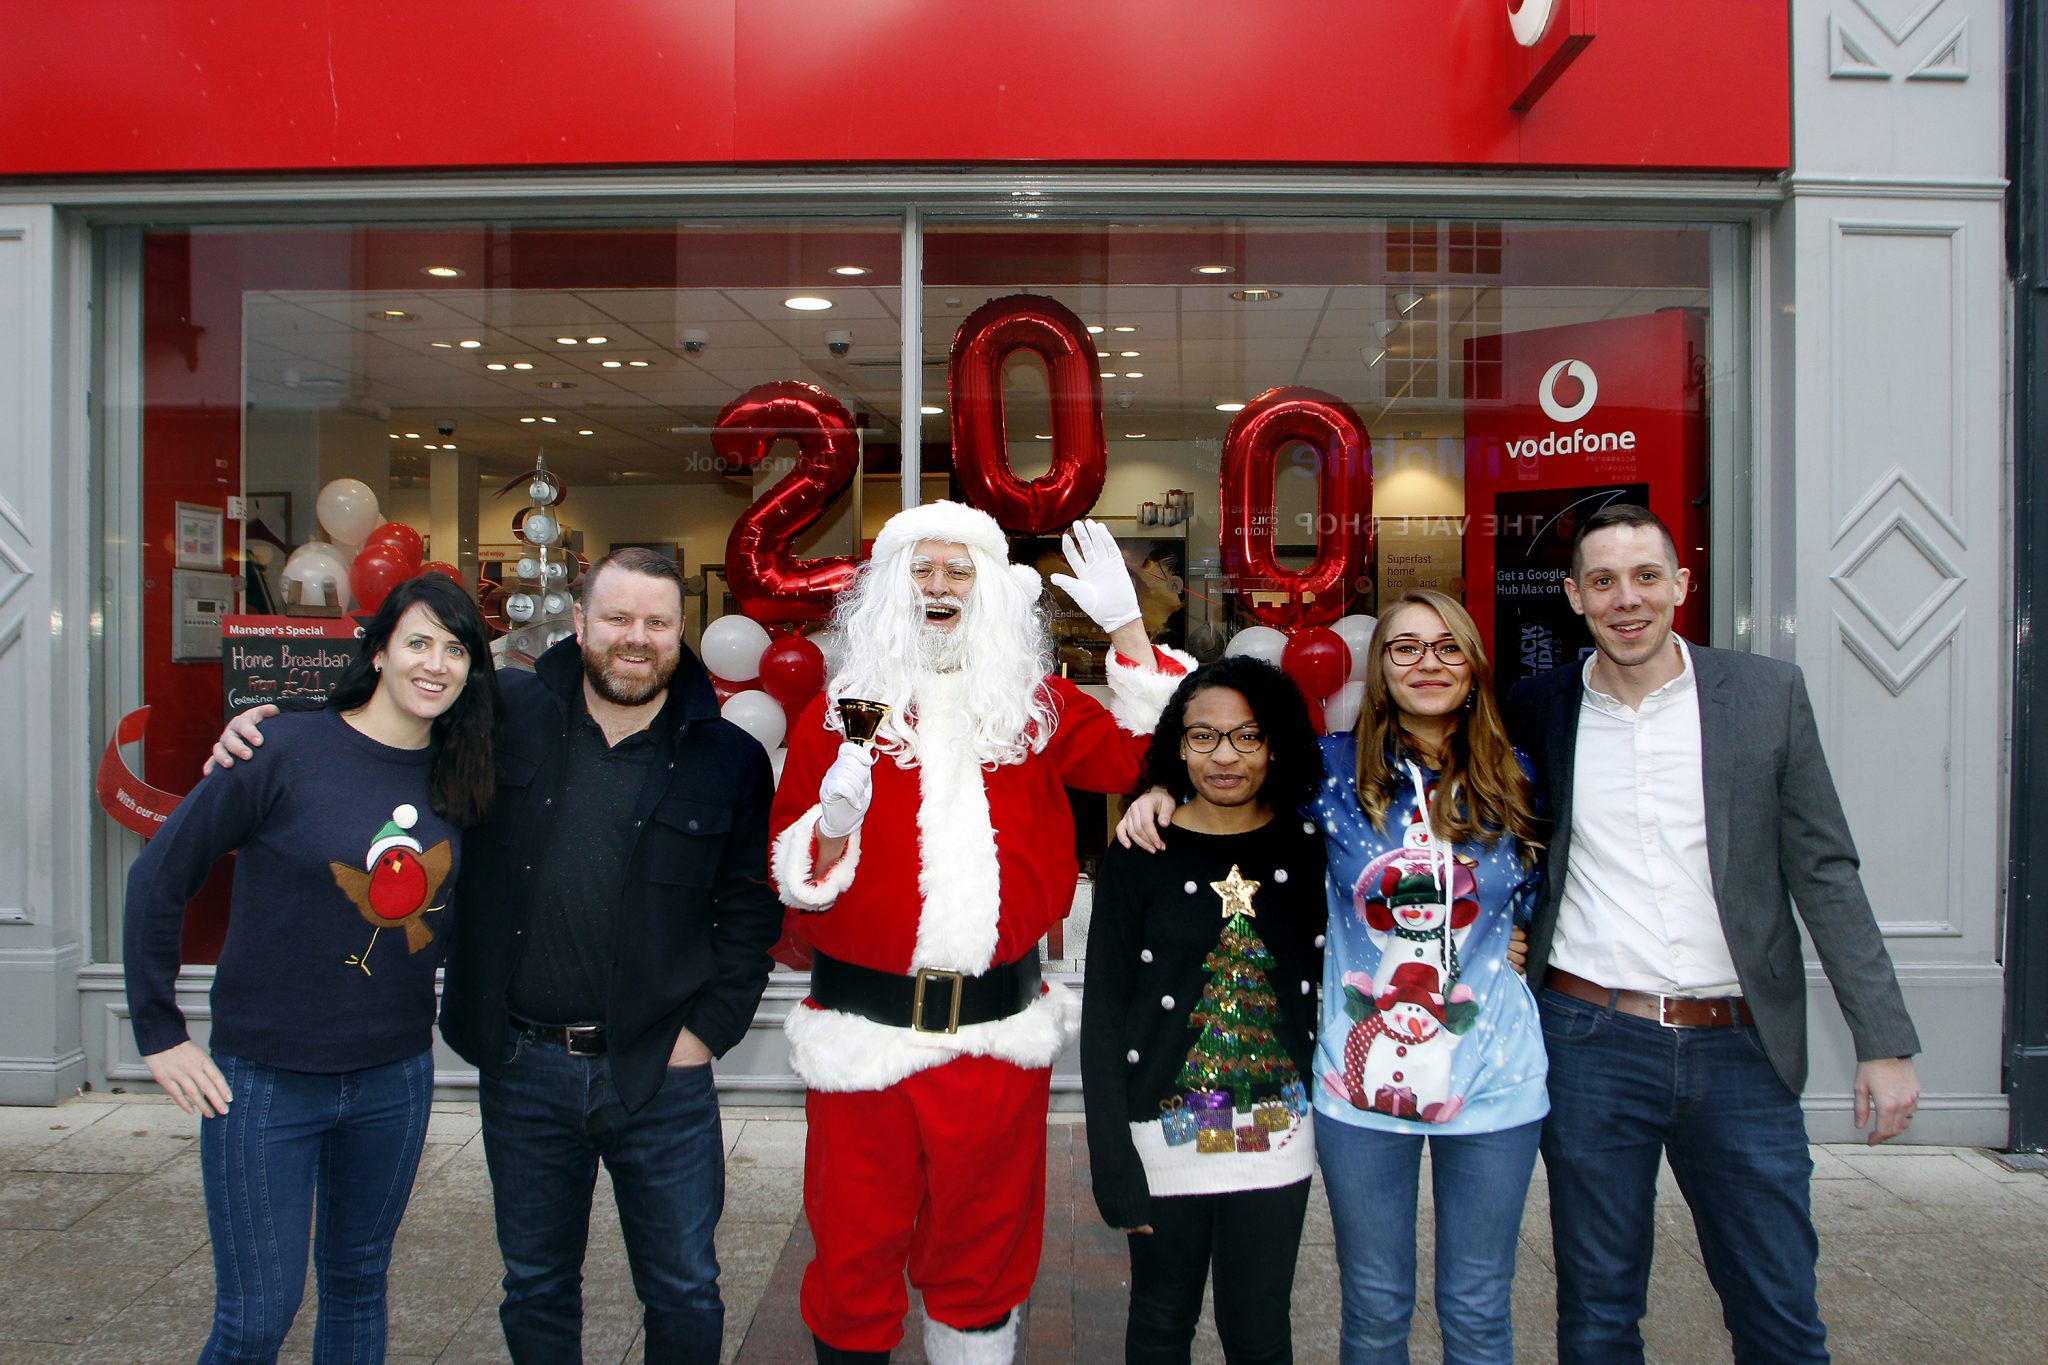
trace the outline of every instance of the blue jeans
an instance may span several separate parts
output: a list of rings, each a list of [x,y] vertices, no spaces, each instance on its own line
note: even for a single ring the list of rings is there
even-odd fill
[[[1737,1361],[1825,1361],[1829,1358],[1815,1298],[1818,1245],[1810,1214],[1811,1162],[1800,1104],[1769,1065],[1754,1028],[1673,1029],[1546,990],[1539,1001],[1548,1054],[1551,1107],[1541,1143],[1548,1177],[1558,1284],[1558,1352],[1561,1362],[1642,1361],[1644,1350],[1639,1324],[1646,1308],[1654,1238],[1654,1207],[1660,1159],[1667,1155],[1693,1216],[1705,1265],[1719,1297]]]
[[[294,1321],[305,1283],[310,1225],[319,1302],[313,1345],[314,1362],[381,1362],[386,1342],[386,1279],[395,1233],[407,1205],[425,1139],[431,1102],[432,1054],[376,1067],[330,1075],[298,1072],[213,1054],[231,1090],[227,1114],[203,1120],[200,1145],[206,1206],[216,1277],[215,1321],[200,1358],[201,1363],[274,1361]]]
[[[717,1362],[725,1323],[713,1237],[724,1199],[723,1141],[711,1066],[671,1068],[654,1097],[636,1113],[626,1113],[613,1087],[607,1057],[573,1055],[556,1046],[521,1039],[499,1073],[480,1078],[480,1110],[499,1244],[506,1267],[501,1323],[513,1361],[528,1365],[570,1365],[581,1360],[582,1272],[594,1184],[600,1159],[611,1176],[633,1281],[642,1306],[647,1362]]]
[[[1342,1298],[1340,1356],[1344,1365],[1406,1365],[1415,1297],[1416,1265],[1415,1239],[1422,1135],[1399,1133],[1334,1120],[1316,1113],[1317,1152],[1331,1208]],[[1435,1296],[1446,1365],[1513,1361],[1511,1292],[1522,1212],[1537,1153],[1540,1122],[1490,1133],[1429,1136],[1435,1216]]]

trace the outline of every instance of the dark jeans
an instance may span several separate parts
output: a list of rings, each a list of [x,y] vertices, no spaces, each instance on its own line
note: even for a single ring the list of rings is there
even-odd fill
[[[1548,1177],[1558,1284],[1558,1354],[1563,1363],[1643,1360],[1639,1322],[1646,1309],[1654,1236],[1654,1205],[1660,1159],[1667,1155],[1696,1224],[1700,1248],[1739,1361],[1803,1362],[1829,1359],[1816,1302],[1817,1239],[1810,1217],[1811,1161],[1799,1102],[1772,1071],[1753,1028],[1672,1029],[1545,990],[1539,1000],[1548,1052],[1551,1107],[1541,1144]]]
[[[284,1070],[217,1053],[213,1055],[231,1090],[227,1114],[203,1120],[200,1145],[207,1216],[216,1276],[214,1324],[200,1362],[274,1362],[300,1306],[307,1268],[309,1224],[319,1301],[313,1344],[314,1362],[382,1361],[386,1342],[386,1277],[396,1230],[406,1208],[426,1135],[432,1087],[432,1052],[402,1061],[346,1073],[320,1074]]]
[[[573,1056],[557,1046],[521,1040],[501,1073],[480,1078],[480,1109],[500,1247],[506,1267],[500,1319],[512,1358],[523,1365],[570,1365],[581,1360],[582,1274],[593,1189],[600,1159],[611,1176],[634,1285],[642,1305],[647,1362],[716,1362],[724,1323],[713,1238],[724,1198],[723,1146],[712,1068],[671,1068],[657,1094],[637,1113],[626,1114],[614,1090],[605,1056]]]
[[[1428,1136],[1434,1209],[1435,1303],[1446,1365],[1511,1365],[1514,1358],[1511,1296],[1520,1226],[1542,1125],[1533,1122],[1494,1132]],[[1341,1290],[1340,1357],[1344,1365],[1407,1365],[1416,1289],[1416,1236],[1423,1135],[1388,1131],[1318,1115],[1315,1120],[1318,1155],[1331,1208]]]
[[[1156,1197],[1150,1201],[1152,1234],[1130,1233],[1131,1287],[1125,1351],[1126,1365],[1183,1365],[1188,1359],[1213,1261],[1215,1322],[1226,1358],[1233,1365],[1283,1365],[1291,1360],[1290,1298],[1311,1182],[1304,1180],[1287,1186],[1223,1194]]]

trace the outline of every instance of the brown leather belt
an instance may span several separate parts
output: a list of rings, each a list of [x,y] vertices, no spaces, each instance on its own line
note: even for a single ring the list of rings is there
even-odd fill
[[[1717,1028],[1738,1024],[1754,1026],[1750,1008],[1742,997],[1711,998],[1671,996],[1607,988],[1552,966],[1546,974],[1545,987],[1584,1002],[1675,1028]]]

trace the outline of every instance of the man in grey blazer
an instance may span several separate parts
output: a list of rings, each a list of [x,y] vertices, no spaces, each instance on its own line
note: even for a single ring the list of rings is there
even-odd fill
[[[1578,531],[1566,592],[1597,646],[1587,661],[1518,685],[1508,708],[1517,743],[1538,766],[1553,823],[1546,889],[1532,923],[1528,971],[1539,997],[1549,1059],[1551,1108],[1543,1138],[1557,1270],[1561,1362],[1641,1360],[1659,1158],[1667,1154],[1689,1206],[1738,1360],[1804,1361],[1828,1359],[1815,1299],[1817,1240],[1810,1217],[1811,1162],[1798,1098],[1807,1077],[1805,977],[1793,905],[1813,940],[1856,1043],[1855,1122],[1874,1120],[1873,1144],[1905,1131],[1918,1100],[1917,1038],[1858,874],[1858,863],[1798,668],[1766,657],[1688,645],[1671,628],[1689,583],[1668,530],[1645,509],[1616,503],[1589,517]]]

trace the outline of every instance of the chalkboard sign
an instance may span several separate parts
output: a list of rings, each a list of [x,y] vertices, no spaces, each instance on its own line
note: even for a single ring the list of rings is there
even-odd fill
[[[314,618],[298,616],[231,615],[221,618],[221,648],[225,715],[230,716],[253,706],[292,699],[321,704],[357,653],[361,627],[354,618]]]

